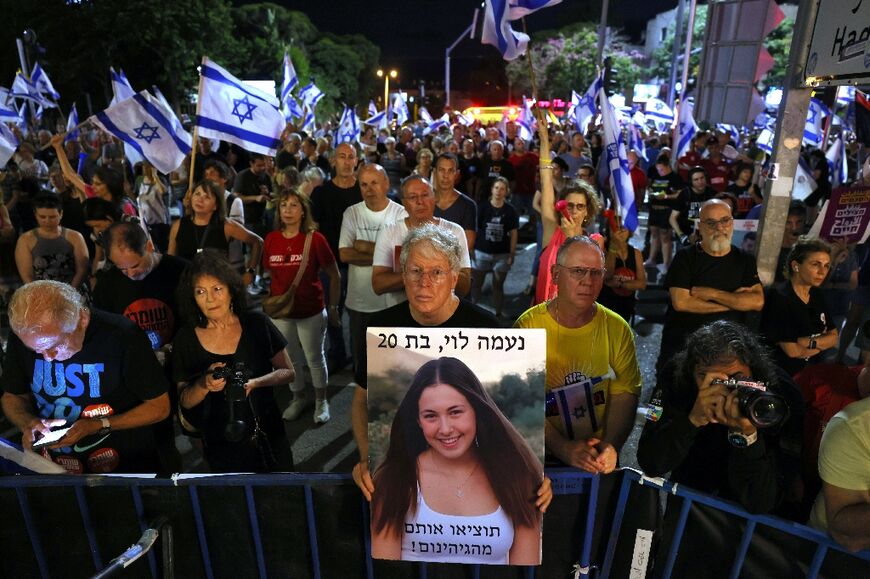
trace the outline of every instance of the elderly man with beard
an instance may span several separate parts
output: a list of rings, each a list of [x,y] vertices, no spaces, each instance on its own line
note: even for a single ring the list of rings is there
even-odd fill
[[[722,200],[715,199],[703,203],[700,212],[700,243],[677,253],[667,274],[666,283],[671,300],[663,330],[660,353],[657,365],[657,371],[675,354],[683,349],[685,338],[695,330],[719,319],[745,323],[748,312],[762,310],[764,297],[754,257],[731,245],[733,222],[730,206]]]

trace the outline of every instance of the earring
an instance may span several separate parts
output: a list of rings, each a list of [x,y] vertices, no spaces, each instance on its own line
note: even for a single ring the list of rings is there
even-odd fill
[[[477,436],[475,436],[475,446],[478,447],[479,447],[479,441]]]
[[[799,271],[799,267],[795,266],[793,267],[793,271],[797,272]]]

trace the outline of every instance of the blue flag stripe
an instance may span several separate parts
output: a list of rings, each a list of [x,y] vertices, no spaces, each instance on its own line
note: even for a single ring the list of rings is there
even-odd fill
[[[230,134],[240,139],[265,147],[272,149],[280,149],[282,145],[280,139],[276,139],[224,123],[210,118],[196,115],[196,125],[200,127]]]
[[[95,115],[107,130],[133,148],[144,158],[147,158],[140,145],[124,131],[117,127],[105,113],[101,111]]]
[[[138,104],[150,114],[152,118],[158,122],[167,132],[180,150],[186,155],[191,152],[191,147],[177,136],[175,129],[167,118],[154,106],[150,103],[140,94],[136,94],[133,98]]]
[[[257,100],[267,104],[276,110],[279,110],[273,103],[252,92],[247,88],[225,77],[217,70],[212,68],[207,65],[201,66],[201,74],[207,78],[223,84],[231,86],[253,98],[256,98]]]

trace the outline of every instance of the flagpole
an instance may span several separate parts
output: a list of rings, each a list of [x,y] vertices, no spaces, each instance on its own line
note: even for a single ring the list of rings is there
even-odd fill
[[[539,107],[537,106],[538,100],[536,81],[532,62],[531,47],[527,45],[526,54],[529,70],[532,93],[535,103],[534,112],[538,122],[538,130],[540,141],[540,150],[539,159],[541,190],[551,192],[551,196],[555,201],[555,192],[552,179],[552,160],[550,157],[550,148],[548,130],[548,126]],[[524,16],[522,19],[523,28],[523,32],[527,34],[526,22]]]
[[[194,129],[192,137],[192,147],[190,164],[189,168],[188,187],[184,197],[185,199],[192,193],[196,153],[198,148],[198,120],[200,112],[202,100],[203,75],[200,69],[200,76],[198,88],[198,95],[196,112],[194,122]],[[201,67],[206,64],[207,56],[202,56]]]

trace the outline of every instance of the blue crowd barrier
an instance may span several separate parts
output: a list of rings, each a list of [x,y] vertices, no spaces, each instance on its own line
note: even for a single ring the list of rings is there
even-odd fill
[[[147,551],[147,565],[137,564],[125,569],[125,576],[160,578],[172,574],[176,565],[178,577],[201,576],[210,579],[223,576],[268,577],[280,576],[322,578],[339,576],[337,570],[324,574],[324,563],[344,565],[340,576],[375,578],[370,546],[368,505],[347,474],[311,474],[230,475],[208,476],[180,475],[170,479],[136,477],[45,475],[0,477],[0,507],[5,521],[0,539],[0,577],[90,577],[113,565],[107,557],[126,551],[131,543],[153,526],[148,523],[158,517],[166,517],[163,527],[174,537],[174,549],[163,549],[163,566],[158,564],[156,553]],[[555,494],[587,493],[590,497],[580,566],[591,568],[591,541],[599,477],[571,469],[548,470]],[[353,511],[357,521],[345,535],[346,543],[356,549],[332,549],[325,556],[323,548],[336,539],[330,527]],[[281,488],[301,489],[302,514],[297,519],[273,506],[286,503]],[[227,554],[228,536],[219,528],[221,522],[231,527],[230,514],[235,522],[247,521],[248,533],[239,528],[227,529],[233,543],[244,546]],[[284,558],[307,559],[307,569],[290,572],[282,561],[275,560],[279,553]],[[264,530],[292,517],[293,533]],[[322,513],[333,501],[357,504],[355,508],[338,508],[338,512]],[[331,487],[341,491],[343,498],[333,494],[319,502],[315,494]],[[204,504],[204,494],[218,492],[218,507]],[[235,575],[227,569],[228,564],[249,569],[244,575]],[[428,564],[418,564],[420,579],[428,577]],[[307,553],[297,548],[302,534],[306,539]],[[480,566],[469,565],[472,577],[480,576]],[[534,578],[535,567],[524,568],[528,579]],[[241,497],[231,494],[241,489]],[[347,532],[344,519],[340,527]]]
[[[734,556],[728,575],[732,579],[745,576],[744,566],[751,541],[759,529],[766,527],[802,540],[814,547],[813,555],[804,576],[808,579],[817,579],[828,554],[832,551],[844,553],[855,559],[848,577],[870,577],[870,565],[864,566],[863,562],[870,563],[870,550],[849,554],[845,548],[834,541],[829,534],[807,526],[773,516],[750,513],[738,505],[659,478],[651,478],[638,471],[626,468],[615,510],[607,549],[601,569],[601,577],[610,577],[624,515],[629,503],[629,495],[632,485],[641,485],[682,499],[674,532],[667,547],[665,560],[656,560],[655,577],[670,578],[674,570],[690,511],[694,505],[702,505],[741,520],[743,527],[741,538],[734,551]],[[786,556],[796,559],[799,553],[786,553]],[[643,576],[650,570],[642,570]]]

